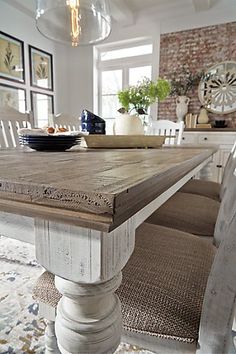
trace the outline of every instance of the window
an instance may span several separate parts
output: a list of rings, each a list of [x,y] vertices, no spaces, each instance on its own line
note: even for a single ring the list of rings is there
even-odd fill
[[[117,92],[122,89],[122,70],[114,70],[110,71],[102,71],[101,76],[101,80],[102,84],[101,88],[102,92],[101,103],[101,116],[104,117],[108,117],[115,116],[116,113],[119,105],[118,102]]]
[[[152,44],[148,43],[140,43],[135,45],[117,48],[105,47],[97,47],[98,54],[97,57],[97,76],[98,110],[98,114],[105,119],[114,119],[117,115],[117,111],[120,107],[117,95],[117,92],[131,85],[135,85],[145,77],[151,78],[152,74]]]
[[[129,71],[129,85],[135,85],[139,82],[137,81],[141,81],[146,77],[151,79],[151,65],[147,66],[145,66],[130,68]]]
[[[101,61],[109,60],[114,59],[124,58],[131,57],[148,54],[152,54],[152,45],[150,44],[146,45],[138,46],[134,47],[130,47],[116,50],[105,51],[101,53]]]

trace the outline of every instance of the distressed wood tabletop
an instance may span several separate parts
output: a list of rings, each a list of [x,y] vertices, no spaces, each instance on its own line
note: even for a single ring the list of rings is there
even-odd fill
[[[30,150],[21,151],[11,150],[0,151],[0,210],[28,216],[57,220],[105,231],[111,230],[126,220],[174,184],[190,171],[211,156],[217,150],[213,148],[176,148],[146,149],[98,150],[71,150],[64,152],[38,152]]]

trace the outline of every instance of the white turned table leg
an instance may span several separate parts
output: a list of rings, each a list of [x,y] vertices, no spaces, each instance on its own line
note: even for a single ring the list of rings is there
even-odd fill
[[[57,340],[55,332],[55,322],[53,321],[49,321],[48,319],[47,324],[47,325],[45,333],[45,354],[60,354],[60,352],[57,344]]]
[[[58,340],[58,345],[61,353],[66,354],[70,353],[91,354],[99,353],[103,354],[113,353],[119,345],[122,325],[119,297],[113,293],[119,287],[121,280],[121,272],[117,276],[106,282],[94,285],[78,284],[56,277],[55,283],[57,288],[63,295],[58,305],[56,320],[56,333]]]
[[[120,342],[122,324],[119,298],[114,293],[121,283],[121,271],[133,252],[135,241],[135,232],[134,221],[130,220],[109,233],[93,230],[85,229],[81,227],[62,224],[37,219],[35,223],[36,239],[36,256],[41,265],[56,275],[55,282],[57,288],[63,296],[58,305],[56,321],[56,332],[58,347],[62,354],[113,354]]]

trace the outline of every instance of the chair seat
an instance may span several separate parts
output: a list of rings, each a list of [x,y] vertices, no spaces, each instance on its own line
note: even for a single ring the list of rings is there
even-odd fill
[[[134,252],[123,271],[123,281],[117,292],[122,304],[123,325],[126,332],[162,338],[171,339],[187,343],[192,343],[197,341],[203,299],[205,288],[216,249],[206,241],[192,235],[164,227],[143,223],[136,232],[136,243]],[[38,280],[33,292],[34,299],[55,307],[61,296],[54,285],[54,276],[48,272],[44,272]]]
[[[152,224],[165,226],[200,236],[213,236],[216,221],[220,205],[220,203],[213,199],[194,194],[178,192],[153,213],[146,221],[147,222]]]
[[[191,235],[164,227],[152,225],[144,223],[137,229],[135,251],[123,271],[123,282],[117,292],[122,304],[123,324],[126,331],[131,331],[158,337],[186,342],[190,343],[197,340],[202,304],[207,281],[215,252],[215,248],[206,241]]]
[[[220,201],[220,194],[221,184],[212,181],[208,181],[196,179],[192,179],[186,183],[180,190],[180,192],[189,193],[195,194],[207,197],[215,200]]]

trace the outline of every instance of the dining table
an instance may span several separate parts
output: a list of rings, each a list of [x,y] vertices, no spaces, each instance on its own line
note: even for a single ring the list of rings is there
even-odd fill
[[[122,319],[119,299],[115,292],[122,281],[122,270],[131,256],[135,246],[135,230],[159,207],[183,186],[188,181],[212,161],[212,157],[217,150],[215,146],[202,148],[191,146],[189,147],[164,147],[157,149],[73,149],[62,152],[40,152],[29,149],[0,151],[0,233],[5,236],[35,244],[36,258],[43,268],[55,274],[56,286],[63,296],[57,306],[56,327],[57,342],[61,353],[74,353],[101,354],[114,353],[120,342],[122,330]]]

